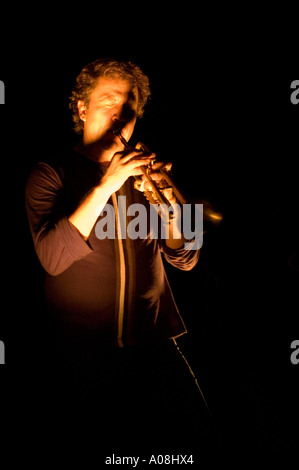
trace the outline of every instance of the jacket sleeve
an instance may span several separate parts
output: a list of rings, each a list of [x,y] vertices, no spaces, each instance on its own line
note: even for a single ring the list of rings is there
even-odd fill
[[[162,251],[164,255],[165,260],[172,265],[177,268],[184,271],[189,271],[194,268],[197,263],[199,259],[200,249],[185,249],[184,247],[177,249],[172,249],[168,247],[165,243],[162,243]]]
[[[49,165],[45,163],[39,163],[31,173],[26,184],[25,195],[25,202],[27,215],[36,253],[44,269],[50,274],[55,276],[63,272],[72,264],[92,252],[92,250],[82,237],[75,227],[69,222],[66,214],[63,209],[63,203],[60,202],[62,190],[62,180],[56,171]]]

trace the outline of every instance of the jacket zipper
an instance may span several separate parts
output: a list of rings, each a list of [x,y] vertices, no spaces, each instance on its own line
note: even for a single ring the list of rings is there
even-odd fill
[[[118,205],[116,195],[114,192],[112,195],[112,202],[115,210],[116,228],[117,246],[118,244],[120,268],[119,273],[120,278],[119,281],[120,285],[119,294],[118,312],[117,316],[118,320],[117,325],[117,342],[119,347],[124,347],[123,338],[124,309],[125,299],[125,293],[126,271],[124,251],[121,235],[120,237],[119,214]]]

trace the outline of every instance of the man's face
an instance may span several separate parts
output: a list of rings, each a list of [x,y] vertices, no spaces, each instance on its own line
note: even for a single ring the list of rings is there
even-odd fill
[[[129,140],[133,132],[137,116],[138,94],[137,87],[133,86],[129,81],[119,78],[108,78],[100,77],[90,96],[90,100],[88,106],[82,101],[78,101],[78,108],[80,117],[84,123],[84,135],[83,139],[86,144],[98,143],[104,149],[110,149],[114,151],[122,150],[123,146],[117,137],[112,133],[112,129],[115,128],[115,124],[119,121],[122,128],[122,133],[126,140]]]

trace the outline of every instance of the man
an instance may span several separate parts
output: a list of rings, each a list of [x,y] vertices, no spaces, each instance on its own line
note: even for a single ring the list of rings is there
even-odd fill
[[[191,270],[198,262],[199,250],[186,250],[184,235],[175,236],[177,216],[170,219],[166,238],[152,237],[149,225],[146,237],[133,239],[122,231],[121,215],[134,203],[140,203],[150,214],[150,206],[144,195],[134,188],[134,177],[141,176],[145,181],[145,189],[149,189],[143,167],[151,168],[151,177],[159,183],[161,179],[160,168],[170,169],[170,164],[154,162],[155,155],[143,150],[125,150],[116,128],[128,142],[132,135],[137,118],[141,117],[150,92],[148,79],[136,64],[105,59],[95,61],[83,68],[77,79],[70,101],[76,132],[83,135],[81,141],[67,154],[48,162],[41,162],[32,171],[26,187],[26,209],[36,252],[45,272],[45,293],[48,307],[55,322],[55,339],[57,354],[51,377],[54,381],[53,397],[64,407],[74,405],[103,418],[103,407],[110,410],[106,425],[115,428],[115,419],[119,422],[132,419],[142,427],[151,419],[160,419],[159,428],[169,430],[177,421],[197,417],[196,410],[202,407],[204,421],[205,405],[196,381],[174,339],[187,332],[174,301],[163,266],[162,258],[181,270]],[[115,226],[115,236],[99,237],[98,228],[108,204],[112,207]],[[177,201],[172,191],[166,188],[163,193],[174,208]]]

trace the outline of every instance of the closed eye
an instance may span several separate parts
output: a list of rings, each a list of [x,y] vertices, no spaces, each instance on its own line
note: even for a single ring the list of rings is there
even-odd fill
[[[120,100],[120,97],[115,96],[111,96],[111,97],[102,98],[99,102],[100,107],[108,107],[106,108],[112,107],[118,104]]]

